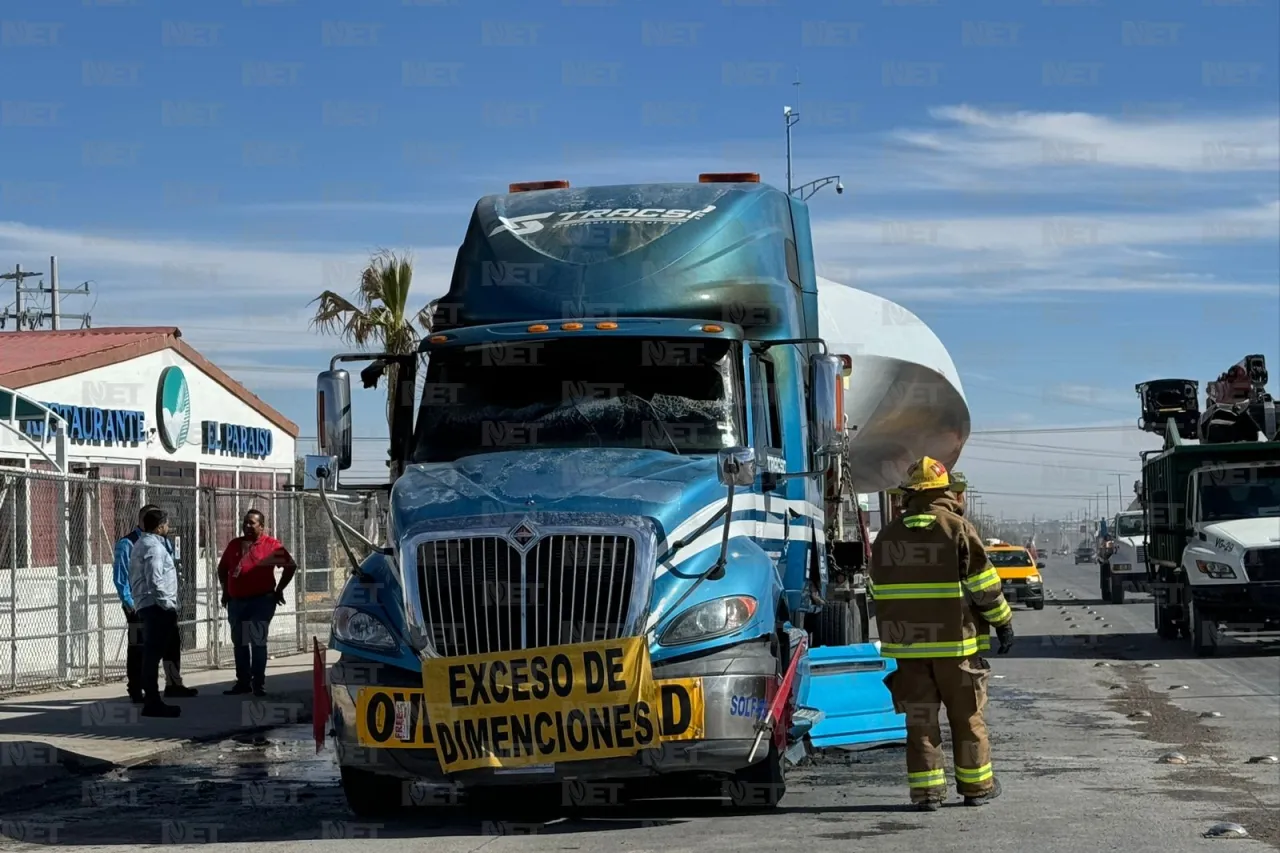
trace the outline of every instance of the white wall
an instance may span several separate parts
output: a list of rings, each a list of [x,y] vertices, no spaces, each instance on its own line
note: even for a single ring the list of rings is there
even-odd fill
[[[168,349],[83,373],[19,389],[23,393],[38,401],[108,409],[138,410],[145,414],[149,443],[135,446],[126,444],[100,445],[69,442],[69,454],[72,459],[140,462],[148,458],[162,458],[222,468],[293,470],[295,455],[295,440],[194,365],[175,350]],[[185,446],[172,453],[168,452],[155,431],[158,424],[157,399],[160,374],[167,366],[182,367],[191,394],[192,422]],[[272,430],[272,453],[265,459],[205,453],[201,450],[204,420]],[[33,449],[21,439],[0,429],[0,454],[39,458]],[[53,456],[53,444],[50,440],[45,449]]]

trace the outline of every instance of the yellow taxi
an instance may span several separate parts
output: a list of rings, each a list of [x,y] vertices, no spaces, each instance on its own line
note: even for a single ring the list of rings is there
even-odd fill
[[[1009,604],[1023,603],[1035,610],[1042,610],[1044,606],[1044,589],[1040,570],[1044,568],[1044,562],[1035,562],[1026,548],[1002,542],[985,547],[987,557],[1002,581],[1002,592]]]

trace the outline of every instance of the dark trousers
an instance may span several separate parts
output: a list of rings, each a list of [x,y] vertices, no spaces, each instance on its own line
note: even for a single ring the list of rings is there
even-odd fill
[[[126,655],[127,691],[131,694],[144,691],[144,626],[142,617],[137,612],[125,608],[124,613],[128,629],[128,645]],[[179,630],[175,627],[171,634],[170,642],[162,649],[162,660],[164,665],[166,686],[179,686],[182,682],[180,673],[181,655],[181,639]]]
[[[176,646],[180,648],[178,617],[176,610],[167,610],[153,604],[136,612],[142,623],[143,635],[142,689],[147,702],[159,701],[159,671],[161,660],[168,657]]]
[[[228,602],[228,612],[234,653],[237,683],[259,687],[264,685],[268,651],[267,644],[270,623],[274,615],[276,606],[274,594],[247,598],[231,598]]]

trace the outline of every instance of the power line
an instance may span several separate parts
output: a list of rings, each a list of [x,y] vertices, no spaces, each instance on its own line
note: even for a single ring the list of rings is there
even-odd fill
[[[1086,471],[1110,475],[1127,475],[1133,473],[1129,471],[1119,471],[1082,466],[1063,465],[1056,463],[1049,463],[1052,467],[1070,470]],[[998,459],[974,456],[969,456],[962,454],[962,460],[1025,466],[1028,463],[1024,460]]]

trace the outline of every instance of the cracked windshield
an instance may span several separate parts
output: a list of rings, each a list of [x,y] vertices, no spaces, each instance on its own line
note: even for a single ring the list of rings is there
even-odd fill
[[[765,853],[771,851],[1150,853],[1280,850],[1280,426],[1273,371],[1280,358],[1280,0],[945,2],[938,0],[701,0],[697,2],[353,0],[8,0],[0,5],[0,830],[0,852],[152,849],[308,853],[344,848],[401,853]]]

